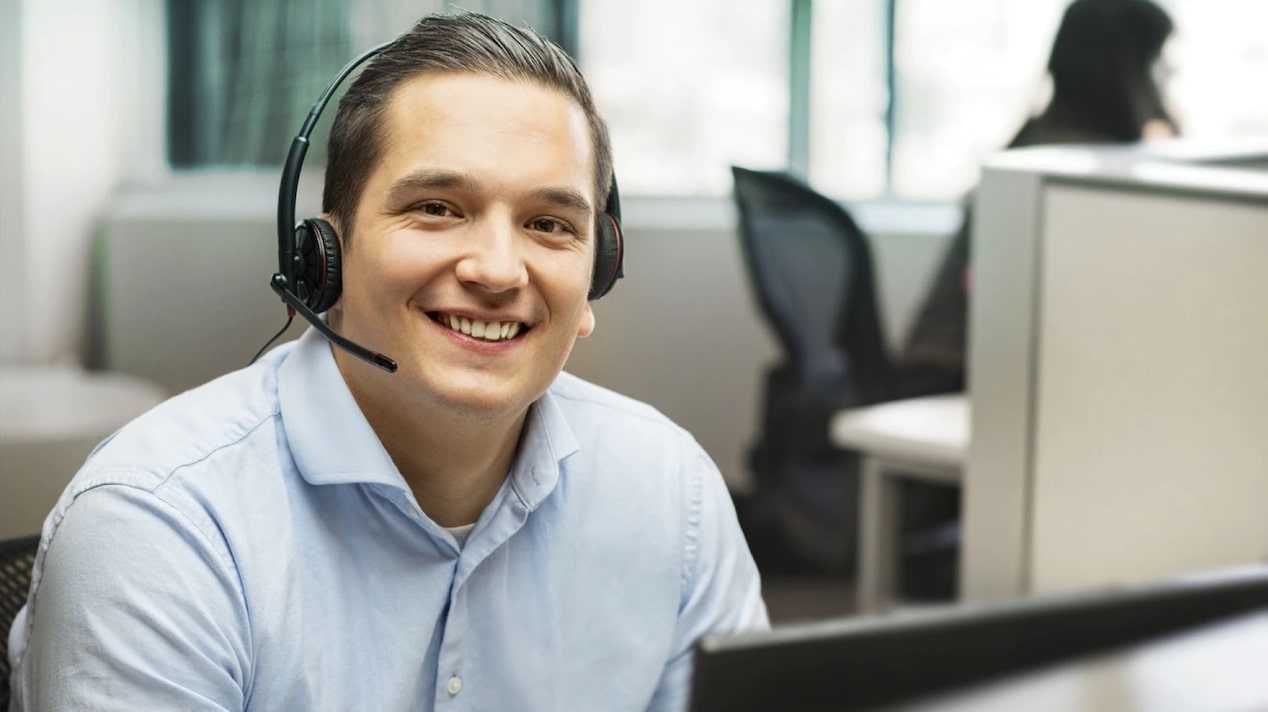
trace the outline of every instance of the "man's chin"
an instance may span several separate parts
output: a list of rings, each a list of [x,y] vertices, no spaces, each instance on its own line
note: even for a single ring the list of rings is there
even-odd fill
[[[470,421],[490,423],[509,417],[517,416],[527,407],[509,399],[500,399],[487,392],[477,392],[473,393],[448,393],[436,394],[434,401],[439,408],[455,417]]]
[[[460,417],[485,421],[492,421],[510,415],[518,415],[515,411],[525,409],[534,398],[526,400],[520,389],[502,379],[486,374],[440,374],[414,382],[422,397],[439,409]]]

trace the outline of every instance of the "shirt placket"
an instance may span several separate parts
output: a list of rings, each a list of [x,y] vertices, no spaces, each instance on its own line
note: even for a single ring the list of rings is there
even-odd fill
[[[499,497],[495,516],[483,526],[477,525],[460,554],[449,596],[449,610],[444,619],[444,630],[437,661],[435,706],[436,710],[479,710],[478,672],[470,668],[471,650],[470,588],[467,584],[481,563],[493,555],[524,525],[529,511],[511,488],[506,488]]]

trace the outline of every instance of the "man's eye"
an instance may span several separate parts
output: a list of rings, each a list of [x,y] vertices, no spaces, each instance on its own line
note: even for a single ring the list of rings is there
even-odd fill
[[[565,231],[567,228],[561,221],[550,218],[539,218],[532,221],[529,225],[535,230],[551,233]]]
[[[453,213],[446,204],[438,202],[428,202],[417,205],[415,209],[427,215],[434,216],[443,217]]]

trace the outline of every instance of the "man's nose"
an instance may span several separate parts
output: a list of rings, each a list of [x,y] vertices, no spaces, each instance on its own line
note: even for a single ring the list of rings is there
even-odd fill
[[[466,253],[457,265],[457,276],[462,282],[478,286],[490,292],[499,293],[525,286],[527,282],[527,270],[523,258],[519,236],[520,228],[509,219],[489,216],[473,227],[469,237]]]

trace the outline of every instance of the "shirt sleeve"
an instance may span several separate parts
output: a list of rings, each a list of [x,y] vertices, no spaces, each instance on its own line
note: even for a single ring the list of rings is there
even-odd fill
[[[249,672],[250,633],[241,586],[218,531],[211,537],[181,513],[148,490],[110,484],[92,489],[76,497],[59,524],[45,533],[47,549],[36,567],[36,585],[27,606],[25,646],[15,658],[13,710],[240,710],[244,708]]]
[[[674,648],[649,709],[658,712],[685,711],[689,701],[694,647],[697,640],[707,634],[769,629],[769,621],[765,605],[761,597],[759,573],[737,519],[733,503],[721,474],[705,453],[699,451],[686,478],[687,504],[684,550],[683,588]]]

